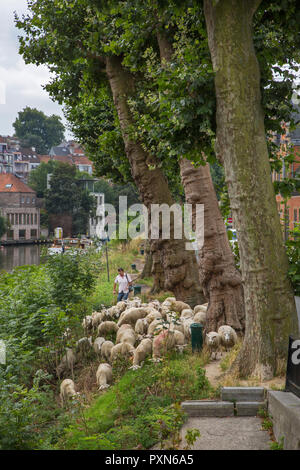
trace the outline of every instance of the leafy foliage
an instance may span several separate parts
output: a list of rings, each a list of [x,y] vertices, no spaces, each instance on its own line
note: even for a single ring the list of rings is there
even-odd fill
[[[64,139],[64,127],[59,116],[54,115],[50,116],[46,116],[43,112],[33,108],[27,107],[18,113],[18,116],[13,125],[15,129],[16,136],[21,140],[23,146],[28,147],[35,147],[37,152],[40,154],[46,154],[50,151],[51,147],[59,144]]]
[[[300,227],[297,227],[289,233],[289,238],[286,242],[286,246],[287,254],[289,259],[290,267],[288,273],[292,283],[295,295],[300,297]]]

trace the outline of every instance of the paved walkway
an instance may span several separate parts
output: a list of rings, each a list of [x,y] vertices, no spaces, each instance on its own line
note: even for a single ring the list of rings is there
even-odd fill
[[[257,417],[227,417],[221,418],[207,417],[190,417],[181,430],[184,438],[187,429],[198,429],[201,435],[194,444],[192,450],[270,450],[270,440],[268,432],[263,430],[261,426],[262,420]],[[186,444],[183,438],[183,446]]]

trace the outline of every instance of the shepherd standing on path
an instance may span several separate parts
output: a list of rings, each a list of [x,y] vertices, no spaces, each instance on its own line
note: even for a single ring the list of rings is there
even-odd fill
[[[118,293],[117,302],[128,299],[128,297],[132,283],[132,279],[131,279],[130,275],[124,272],[123,268],[118,268],[119,275],[116,278],[114,282],[113,291],[114,296],[116,293],[116,284],[118,284]]]

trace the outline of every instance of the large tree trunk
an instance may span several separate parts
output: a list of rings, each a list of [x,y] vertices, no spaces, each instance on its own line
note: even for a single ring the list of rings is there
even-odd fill
[[[242,282],[241,276],[234,264],[234,259],[212,181],[208,164],[204,166],[194,167],[189,160],[182,158],[180,162],[181,177],[185,192],[186,201],[192,205],[195,213],[195,204],[204,204],[204,244],[199,254],[199,268],[200,280],[203,291],[209,302],[206,321],[206,332],[215,331],[222,325],[230,325],[239,333],[243,333],[245,328],[245,313]],[[164,34],[158,32],[157,37],[162,65],[164,66],[171,61],[173,53],[172,45]],[[193,219],[193,228],[195,231],[195,223]]]
[[[152,273],[152,268],[153,262],[150,244],[148,240],[147,241],[145,245],[145,261],[144,265],[143,270],[140,277],[142,278],[142,279],[151,277]]]
[[[131,138],[129,127],[135,125],[128,104],[128,98],[135,94],[134,78],[122,65],[122,58],[114,56],[106,58],[106,70],[118,115],[126,152],[131,168],[133,178],[138,188],[144,204],[150,213],[151,204],[166,204],[170,206],[174,203],[169,190],[167,182],[154,157],[148,154],[139,142]],[[163,288],[172,291],[178,299],[185,301],[191,305],[203,301],[203,296],[199,281],[195,257],[194,253],[185,250],[185,239],[172,239],[172,226],[171,228],[171,240],[163,239],[151,240],[151,247],[153,262],[153,272],[156,289]]]
[[[180,164],[181,176],[187,202],[191,204],[204,204],[204,244],[199,254],[199,262],[200,281],[205,295],[209,300],[206,324],[206,331],[216,331],[221,325],[230,325],[239,333],[243,333],[245,326],[245,316],[242,281],[241,276],[234,264],[234,259],[212,181],[208,164],[195,168],[189,160],[181,159]]]
[[[215,75],[215,82],[217,102],[217,152],[223,159],[234,223],[237,230],[244,289],[246,316],[246,334],[241,352],[234,366],[241,376],[255,375],[264,380],[271,378],[286,358],[289,334],[298,332],[298,328],[295,304],[292,289],[287,277],[288,263],[283,244],[279,218],[277,212],[267,149],[260,91],[260,74],[252,39],[252,18],[260,0],[223,0],[216,2],[205,0],[204,2],[209,44]]]

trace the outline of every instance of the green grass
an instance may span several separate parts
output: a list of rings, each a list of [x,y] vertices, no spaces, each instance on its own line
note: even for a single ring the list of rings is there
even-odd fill
[[[90,299],[90,302],[93,310],[98,310],[102,304],[108,307],[116,303],[117,297],[113,295],[113,288],[114,280],[118,274],[117,269],[122,266],[126,272],[131,272],[131,265],[138,257],[138,250],[131,247],[131,242],[122,249],[121,244],[108,245],[109,274],[110,280],[108,280],[106,265],[106,256],[104,251],[102,258],[103,268],[97,280],[97,284],[93,294]]]
[[[191,355],[189,351],[183,354],[172,353],[164,362],[158,364],[146,363],[143,368],[136,371],[127,371],[120,380],[106,392],[94,400],[91,406],[83,412],[82,416],[67,429],[64,438],[60,440],[56,448],[65,449],[116,450],[139,448],[149,448],[162,438],[167,438],[179,429],[184,419],[183,415],[175,404],[187,399],[199,399],[209,397],[212,393],[212,389],[206,379],[201,355]]]

